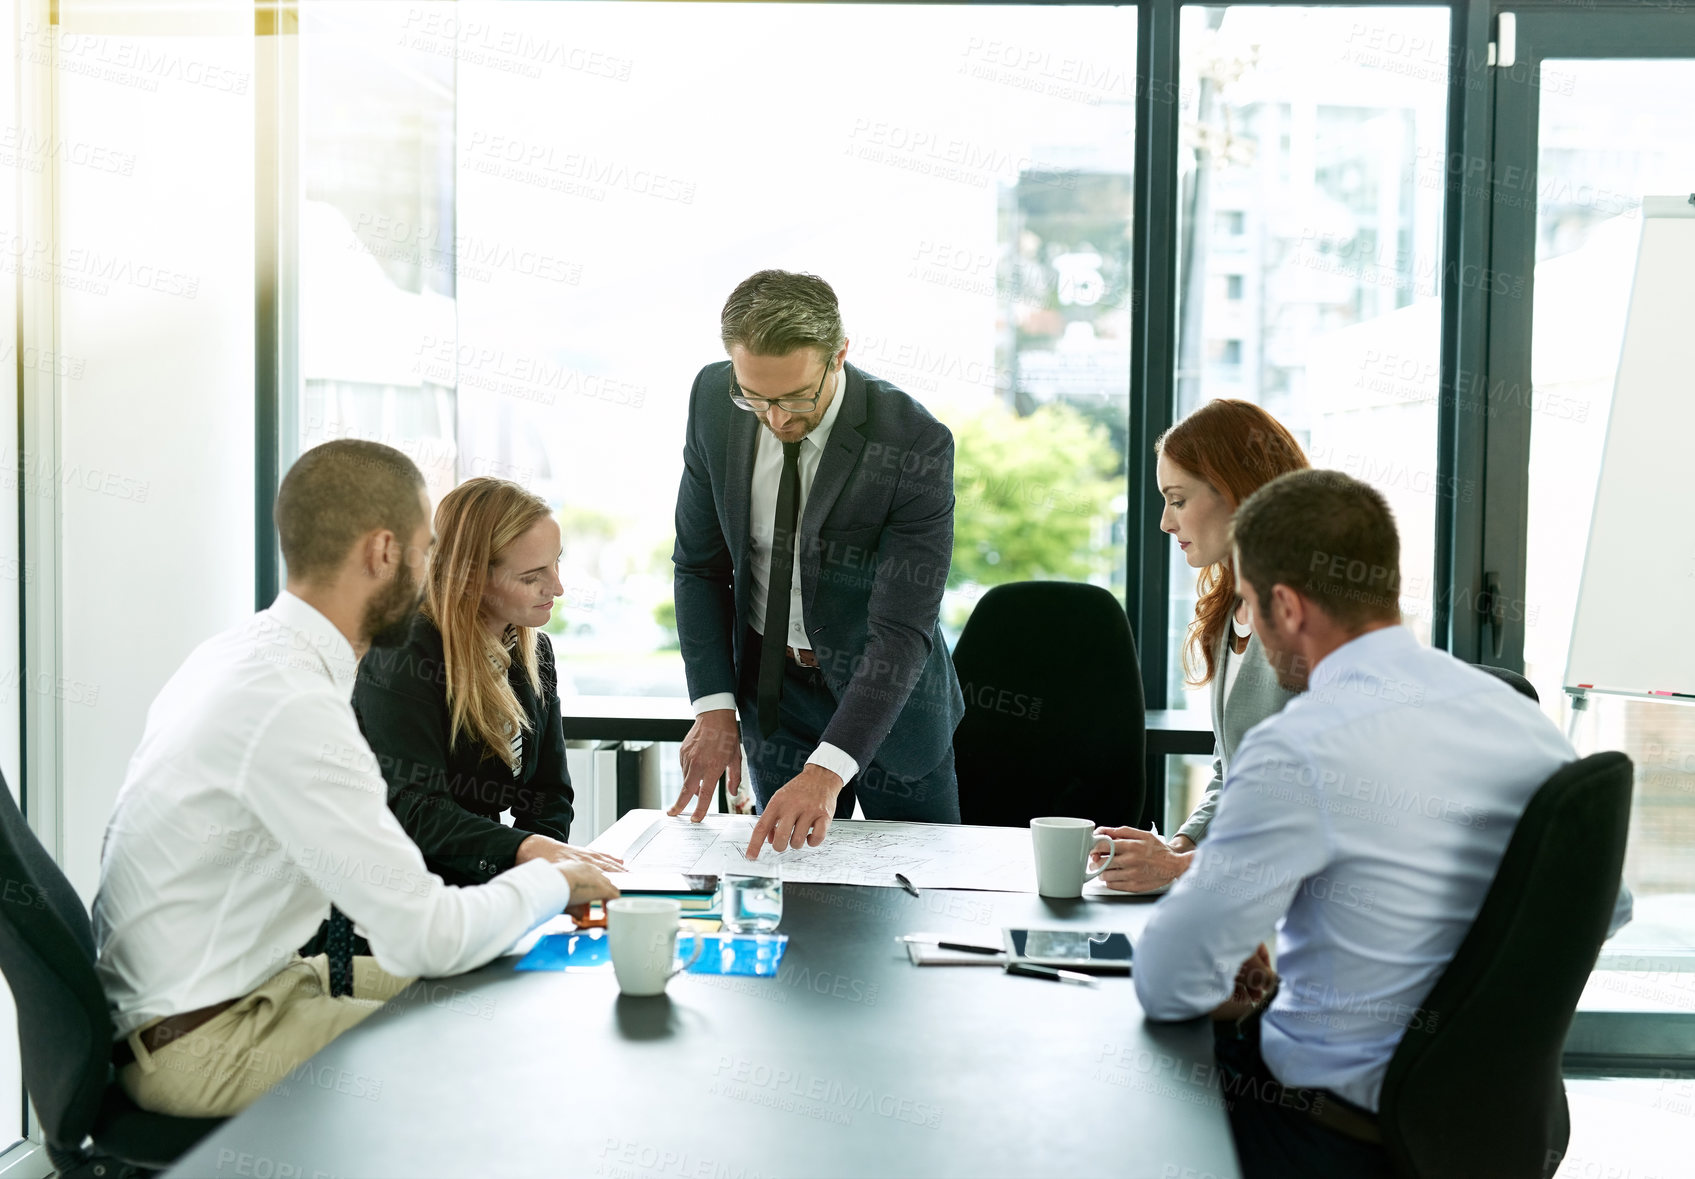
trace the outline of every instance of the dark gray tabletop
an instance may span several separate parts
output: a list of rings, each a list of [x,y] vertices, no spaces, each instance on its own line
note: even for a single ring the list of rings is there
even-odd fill
[[[598,1176],[604,1179],[766,1179],[802,1176],[1023,1176],[1231,1179],[1239,1174],[1211,1055],[1210,1025],[1145,1023],[1128,978],[1105,978],[1094,988],[1007,976],[992,967],[913,967],[892,937],[921,930],[994,943],[1003,925],[1074,926],[1140,932],[1152,905],[1135,897],[1052,902],[1029,894],[927,890],[917,899],[898,889],[788,884],[782,928],[791,938],[778,978],[761,979],[682,975],[660,999],[622,999],[611,975],[515,972],[511,956],[457,978],[419,984],[329,1046],[298,1073],[195,1148],[168,1175],[306,1179],[463,1176]]]

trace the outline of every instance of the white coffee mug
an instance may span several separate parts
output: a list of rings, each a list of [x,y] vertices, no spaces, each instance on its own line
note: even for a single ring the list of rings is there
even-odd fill
[[[679,901],[654,897],[620,897],[606,902],[609,947],[615,974],[623,995],[654,996],[663,994],[670,979],[699,960],[706,940],[696,936],[693,956],[686,962],[676,964],[676,947],[681,909]]]
[[[1115,844],[1109,836],[1094,834],[1095,824],[1086,818],[1044,817],[1030,820],[1033,842],[1038,891],[1041,896],[1057,898],[1075,898],[1080,896],[1085,882],[1096,877],[1111,864]],[[1087,866],[1091,850],[1104,840],[1107,858],[1097,867],[1091,870]]]

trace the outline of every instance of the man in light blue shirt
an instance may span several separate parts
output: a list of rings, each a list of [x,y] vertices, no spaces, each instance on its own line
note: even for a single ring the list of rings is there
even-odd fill
[[[1135,986],[1149,1018],[1176,1021],[1208,1013],[1238,1023],[1220,1027],[1219,1057],[1245,1176],[1362,1176],[1391,1173],[1375,1134],[1375,1114],[1388,1061],[1481,907],[1516,823],[1537,788],[1576,753],[1536,705],[1500,681],[1418,641],[1399,621],[1399,542],[1388,506],[1374,489],[1336,471],[1288,473],[1243,502],[1231,524],[1239,592],[1283,686],[1304,693],[1248,733],[1237,750],[1213,825],[1190,870],[1158,905],[1137,948]],[[1276,936],[1279,981],[1255,948]]]

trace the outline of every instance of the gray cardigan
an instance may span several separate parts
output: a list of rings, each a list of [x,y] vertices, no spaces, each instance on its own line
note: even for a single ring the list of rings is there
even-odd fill
[[[1230,761],[1243,736],[1261,721],[1280,711],[1294,695],[1279,685],[1257,634],[1250,635],[1245,653],[1233,657],[1242,661],[1228,701],[1224,701],[1224,652],[1233,632],[1227,627],[1215,657],[1215,674],[1210,684],[1211,717],[1215,740],[1212,781],[1204,800],[1175,834],[1185,835],[1198,844],[1203,839],[1216,810]]]

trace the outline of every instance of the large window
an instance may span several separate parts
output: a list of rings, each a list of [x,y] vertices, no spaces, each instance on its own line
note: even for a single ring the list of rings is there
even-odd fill
[[[1436,505],[1445,490],[1435,474],[1448,18],[1446,8],[1294,8],[1286,6],[1189,7],[1182,9],[1176,418],[1215,398],[1241,398],[1261,406],[1289,427],[1315,466],[1339,468],[1381,489],[1395,512],[1401,535],[1406,621],[1428,642]],[[1168,697],[1204,712],[1207,693],[1185,685],[1181,653],[1195,605],[1196,571],[1172,559]],[[1170,814],[1185,814],[1208,779],[1203,760],[1173,786]]]
[[[648,37],[657,10],[639,4],[458,5],[458,17],[409,33],[423,50],[458,55],[459,434],[461,474],[508,471],[557,503],[566,535],[565,595],[555,622],[567,672],[585,694],[683,694],[671,603],[672,521],[688,392],[699,366],[722,358],[717,311],[736,282],[767,266],[815,272],[838,290],[850,339],[849,362],[907,389],[954,429],[957,448],[957,538],[943,624],[956,632],[984,587],[1037,576],[1084,580],[1122,589],[1135,39],[1135,9],[711,4],[665,7],[666,38]]]
[[[420,46],[407,32],[412,25],[454,18],[455,4],[398,5],[369,1],[304,6],[300,15],[299,115],[301,184],[298,196],[298,399],[284,396],[283,460],[331,438],[352,436],[384,441],[415,459],[437,501],[464,476],[457,454],[454,357],[456,280],[462,273],[455,240],[454,59]]]
[[[388,440],[419,459],[436,496],[474,474],[515,478],[554,503],[565,534],[564,592],[552,623],[567,688],[590,694],[684,694],[671,599],[672,520],[689,386],[699,366],[722,358],[717,310],[738,280],[769,266],[824,275],[840,294],[854,364],[913,393],[956,433],[956,545],[942,622],[955,635],[985,587],[1028,578],[1084,579],[1123,592],[1136,16],[1135,8],[958,7],[461,3],[316,5],[302,13],[299,391],[284,446],[352,435]],[[648,35],[661,15],[668,37]]]
[[[1133,6],[357,3],[306,6],[301,14],[298,395],[285,401],[284,454],[350,433],[390,441],[416,457],[436,496],[473,474],[516,478],[555,504],[566,537],[565,590],[552,623],[568,691],[681,696],[668,555],[687,389],[698,367],[721,357],[716,313],[732,285],[768,265],[822,273],[841,294],[854,364],[904,386],[953,427],[958,444],[956,550],[942,618],[955,635],[986,586],[1045,576],[1125,588],[1126,515],[1148,490],[1126,484],[1136,41]],[[1180,20],[1174,411],[1178,418],[1215,396],[1251,399],[1287,423],[1316,464],[1350,471],[1385,491],[1401,525],[1407,622],[1429,641],[1438,508],[1475,512],[1483,491],[1470,477],[1437,476],[1437,410],[1450,72],[1471,59],[1450,52],[1445,6],[1184,6]],[[1562,725],[1560,679],[1599,456],[1643,192],[1686,189],[1691,72],[1683,62],[1560,61],[1539,66],[1540,157],[1529,189],[1497,195],[1538,209],[1525,646],[1527,671]],[[1579,745],[1625,747],[1643,768],[1627,875],[1643,898],[1644,932],[1695,892],[1695,806],[1681,752],[1695,747],[1695,711],[1601,701]],[[1174,559],[1168,584],[1166,695],[1204,710],[1205,698],[1185,685],[1180,654],[1194,604],[1194,572]],[[1193,762],[1167,808],[1180,817],[1206,776]],[[1482,420],[1462,387],[1461,430]],[[1695,946],[1695,937],[1652,933],[1660,945]],[[1477,272],[1477,283],[1522,282],[1522,276]]]

